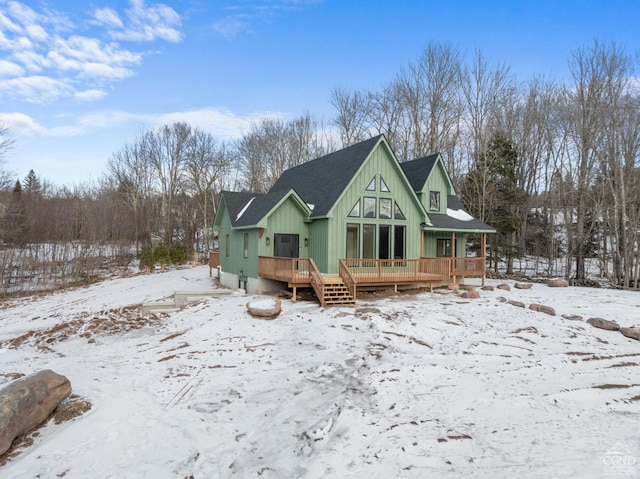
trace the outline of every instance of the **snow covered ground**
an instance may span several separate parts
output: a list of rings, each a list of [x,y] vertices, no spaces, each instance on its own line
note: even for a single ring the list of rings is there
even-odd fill
[[[272,321],[250,318],[245,304],[264,297],[233,295],[198,300],[177,311],[140,318],[140,303],[170,298],[174,291],[212,289],[208,267],[202,267],[110,280],[89,287],[4,303],[0,310],[0,386],[10,383],[14,373],[27,375],[47,368],[70,378],[74,394],[92,403],[91,411],[63,424],[48,423],[21,453],[0,467],[1,478],[368,478],[485,477],[489,478],[640,477],[640,342],[559,315],[572,314],[616,320],[624,326],[640,325],[640,294],[606,289],[553,288],[537,283],[529,290],[481,292],[481,299],[465,300],[447,290],[363,298],[353,307],[322,308],[314,302],[283,300],[281,315]],[[500,302],[500,298],[554,306],[557,317]]]

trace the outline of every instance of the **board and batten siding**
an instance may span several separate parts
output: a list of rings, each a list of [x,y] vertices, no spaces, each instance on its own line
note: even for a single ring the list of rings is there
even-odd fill
[[[439,160],[436,164],[425,185],[420,195],[421,201],[426,211],[436,213],[445,214],[447,207],[447,196],[455,194],[448,180],[446,173],[443,169],[443,163]],[[436,211],[430,209],[430,194],[432,191],[436,191],[440,193],[440,208]]]
[[[322,229],[327,246],[327,256],[326,273],[338,273],[338,259],[346,257],[346,223],[360,224],[359,240],[362,253],[362,225],[366,224],[385,225],[402,225],[406,227],[405,238],[405,258],[418,258],[420,254],[420,224],[424,219],[421,211],[417,204],[409,183],[405,179],[396,161],[381,143],[377,148],[373,151],[343,193],[330,212],[330,223]],[[405,216],[406,220],[386,219],[374,218],[364,218],[362,202],[360,217],[347,217],[357,200],[361,200],[366,196],[376,198],[376,208],[378,212],[380,198],[389,198],[397,203]],[[367,187],[374,177],[376,182],[375,191],[366,191]],[[388,192],[381,191],[380,184],[381,177],[390,191]]]
[[[257,277],[258,273],[257,257],[256,253],[258,250],[258,229],[252,229],[236,230],[231,228],[229,216],[227,213],[220,216],[221,219],[217,226],[219,233],[219,257],[221,269],[226,272],[236,274],[242,273],[250,277]],[[248,239],[248,258],[244,258],[244,236],[246,232]]]
[[[436,257],[437,253],[437,239],[449,240],[453,237],[451,232],[424,232],[424,246],[423,257]],[[467,233],[456,233],[456,250],[455,257],[466,257],[466,249]]]
[[[325,218],[315,220],[310,224],[309,249],[309,254],[316,264],[319,270],[324,273],[328,273],[329,255],[329,250],[327,246],[330,237],[329,232],[329,219]]]
[[[274,240],[274,234],[285,234],[298,235],[299,239],[299,257],[309,257],[309,248],[304,245],[305,238],[309,238],[309,225],[305,221],[307,217],[306,212],[303,212],[291,197],[287,197],[269,216],[267,220],[267,226],[260,240],[260,247],[259,254],[263,256],[273,256],[275,243]],[[268,236],[270,240],[270,245],[266,246],[266,239]]]

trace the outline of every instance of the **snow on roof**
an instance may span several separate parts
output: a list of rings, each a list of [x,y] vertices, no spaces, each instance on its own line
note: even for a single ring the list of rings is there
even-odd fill
[[[474,219],[472,216],[465,211],[460,209],[461,210],[457,210],[449,209],[448,207],[446,215],[451,217],[457,219],[461,221],[470,221]]]
[[[248,202],[242,209],[238,214],[236,218],[235,219],[236,223],[239,220],[249,207],[253,201],[254,201],[255,197],[252,197]]]

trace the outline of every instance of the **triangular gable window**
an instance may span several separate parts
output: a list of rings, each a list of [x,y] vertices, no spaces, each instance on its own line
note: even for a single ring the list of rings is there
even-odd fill
[[[376,189],[376,180],[375,176],[374,176],[367,186],[366,189],[366,191],[375,191]]]
[[[348,215],[350,217],[360,217],[360,200],[358,199],[354,206],[352,208]]]
[[[389,188],[382,177],[380,179],[380,190],[383,192],[390,192],[390,190]]]
[[[404,220],[406,219],[398,204],[394,200],[394,218],[397,219]]]

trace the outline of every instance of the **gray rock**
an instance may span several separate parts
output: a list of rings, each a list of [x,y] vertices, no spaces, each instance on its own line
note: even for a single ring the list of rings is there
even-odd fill
[[[517,289],[531,289],[532,287],[532,283],[516,282],[513,286]]]
[[[569,282],[565,279],[561,278],[551,278],[553,279],[549,279],[547,283],[549,287],[567,287],[569,286]]]
[[[0,455],[8,449],[15,438],[20,435],[28,432],[47,419],[53,411],[71,392],[71,384],[67,378],[50,370],[45,370],[17,380],[0,390]]]
[[[579,315],[573,314],[562,314],[561,317],[568,320],[578,321],[582,321],[583,317]]]
[[[462,292],[460,296],[461,298],[470,299],[475,299],[480,298],[480,294],[478,291],[472,290],[470,291],[466,291]]]
[[[620,331],[620,325],[612,321],[597,317],[587,319],[587,323],[596,328],[612,331]]]
[[[489,285],[484,285],[486,286],[482,286],[481,289],[483,291],[494,291],[494,287]]]
[[[249,313],[254,317],[261,319],[273,319],[279,315],[281,311],[281,302],[279,298],[274,298],[270,300],[261,300],[249,302],[246,306]]]
[[[620,332],[625,336],[636,340],[640,340],[640,327],[622,327],[621,329],[620,327]]]
[[[511,290],[511,288],[508,284],[504,283],[499,285],[495,288],[502,290],[509,291]]]
[[[553,316],[557,315],[555,309],[549,306],[540,304],[532,303],[534,304],[530,304],[529,309],[533,310],[534,311],[541,312]]]
[[[525,308],[525,304],[523,302],[514,300],[509,300],[507,303],[514,306],[522,308]]]

